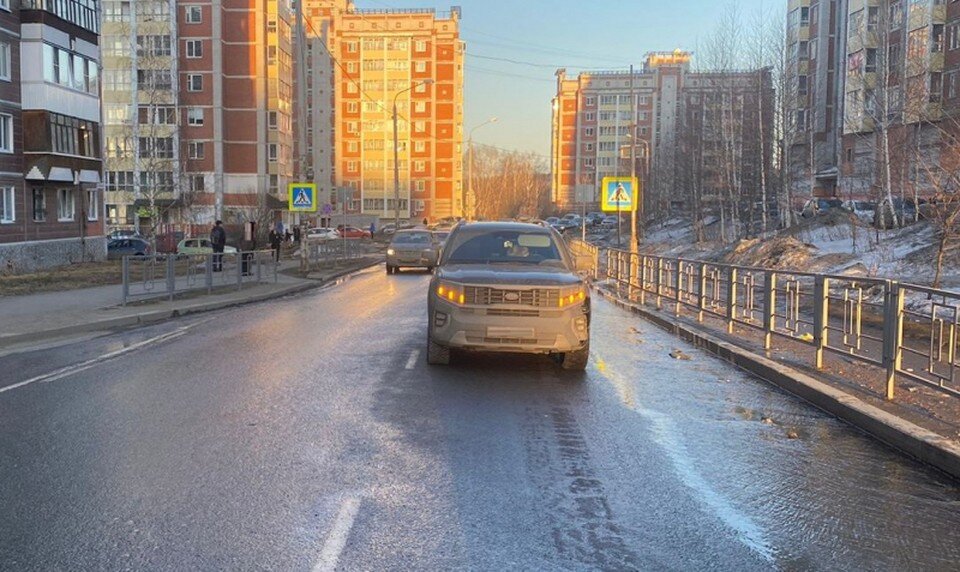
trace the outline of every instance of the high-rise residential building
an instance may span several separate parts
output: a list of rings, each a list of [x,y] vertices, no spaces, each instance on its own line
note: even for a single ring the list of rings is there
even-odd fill
[[[200,0],[187,2],[175,0],[105,0],[104,5],[104,104],[108,135],[106,177],[111,225],[136,225],[146,219],[153,226],[166,222],[207,224],[218,218],[235,224],[247,220],[270,222],[285,208],[286,185],[293,180],[293,109],[292,26],[294,19],[291,0]]]
[[[714,73],[691,71],[691,53],[679,51],[649,53],[642,68],[631,74],[626,70],[589,71],[570,78],[563,69],[557,71],[557,93],[553,100],[552,151],[551,169],[553,202],[561,211],[587,204],[593,209],[599,201],[598,190],[603,177],[637,174],[643,189],[645,207],[663,212],[690,210],[699,201],[717,201],[722,194],[721,187],[730,186],[716,170],[722,167],[737,170],[739,189],[748,189],[751,197],[763,187],[761,166],[769,170],[774,144],[771,132],[773,96],[770,70]],[[690,165],[695,152],[716,155],[710,160]],[[722,164],[720,154],[728,150],[719,143],[720,139],[737,152]],[[755,173],[748,172],[747,165],[755,165]],[[696,172],[696,184],[689,179]]]
[[[105,257],[106,251],[102,223],[102,205],[100,191],[101,156],[99,46],[100,21],[98,0],[63,0],[56,2],[27,0],[0,3],[0,128],[0,268],[22,270]]]
[[[889,196],[917,198],[937,192],[934,172],[947,168],[956,152],[957,117],[960,107],[957,79],[960,68],[960,3],[939,0],[789,0],[786,44],[788,81],[786,107],[790,120],[785,127],[785,148],[788,177],[797,203],[811,196],[834,196],[845,199],[881,200]]]
[[[790,0],[788,7],[785,72],[782,88],[787,117],[784,126],[784,166],[794,203],[805,200],[811,196],[835,196],[840,178],[839,159],[844,126],[842,98],[846,66],[846,41],[847,23],[846,2],[833,0]]]
[[[336,187],[349,190],[348,211],[379,219],[430,220],[462,215],[464,206],[462,180],[463,67],[464,46],[459,36],[460,8],[454,7],[444,14],[431,9],[358,10],[347,0],[314,0],[305,2],[305,11],[313,20],[313,27],[326,30],[332,75],[333,129],[332,181]],[[396,151],[399,180],[399,201],[395,201],[394,104],[396,108]]]

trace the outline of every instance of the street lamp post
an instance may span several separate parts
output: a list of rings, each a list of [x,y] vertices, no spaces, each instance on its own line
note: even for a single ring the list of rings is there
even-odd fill
[[[636,148],[637,144],[642,144],[644,151],[645,166],[644,171],[644,185],[649,171],[649,146],[647,140],[639,139],[636,135],[636,124],[632,124],[632,132],[627,135],[630,140],[630,146],[631,180],[635,181],[637,179],[636,166]],[[643,201],[641,189],[637,188],[637,203],[631,213],[631,252],[637,252],[638,248],[640,235],[638,221],[642,222],[643,214]]]
[[[399,176],[398,128],[398,123],[397,100],[398,96],[412,90],[421,85],[429,85],[434,83],[434,79],[426,79],[426,80],[416,83],[398,92],[394,95],[392,108],[393,130],[394,179],[395,219],[394,233],[399,230],[400,207]]]
[[[466,197],[463,202],[463,210],[464,218],[475,218],[475,196],[473,188],[473,161],[474,151],[472,139],[473,132],[484,126],[498,121],[498,117],[491,117],[490,119],[472,128],[469,133],[468,138],[468,170],[467,190]]]

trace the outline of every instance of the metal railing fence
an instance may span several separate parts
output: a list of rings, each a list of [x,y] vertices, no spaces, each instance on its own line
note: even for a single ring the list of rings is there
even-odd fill
[[[305,241],[307,256],[310,268],[315,269],[333,268],[342,263],[358,259],[378,251],[379,247],[368,240],[358,239],[328,239],[326,240],[313,240]]]
[[[960,293],[934,289],[891,280],[758,268],[636,253],[609,248],[597,260],[594,275],[599,279],[606,279],[619,297],[705,322],[705,317],[716,318],[728,334],[741,327],[759,332],[765,350],[771,349],[774,338],[784,338],[811,348],[813,366],[822,370],[826,353],[830,353],[880,368],[884,381],[886,399],[894,399],[898,383],[907,380],[931,387],[960,398]],[[570,248],[587,252],[589,246],[573,240]]]
[[[278,282],[278,264],[274,259],[271,251],[261,250],[231,253],[190,255],[164,254],[141,256],[124,256],[122,260],[122,305],[133,301],[160,298],[172,300],[178,295],[197,292],[209,294],[224,288],[242,289],[245,283]]]

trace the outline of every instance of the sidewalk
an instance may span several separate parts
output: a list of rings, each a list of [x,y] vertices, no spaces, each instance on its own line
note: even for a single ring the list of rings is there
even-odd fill
[[[199,292],[171,301],[160,299],[122,306],[122,285],[113,285],[58,292],[50,292],[28,295],[0,297],[0,348],[8,348],[15,345],[73,335],[151,323],[183,315],[261,301],[300,292],[320,286],[332,279],[381,262],[383,255],[372,255],[341,266],[310,273],[306,278],[295,276],[300,261],[294,259],[281,261],[277,282],[244,284],[243,290],[231,290],[210,295]]]

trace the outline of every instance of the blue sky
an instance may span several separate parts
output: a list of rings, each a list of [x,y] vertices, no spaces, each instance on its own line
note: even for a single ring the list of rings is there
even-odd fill
[[[474,141],[504,148],[535,152],[547,156],[550,149],[550,102],[555,92],[554,72],[557,67],[567,67],[568,73],[583,69],[626,68],[630,64],[641,65],[644,53],[680,48],[692,50],[698,41],[711,33],[717,21],[730,6],[729,0],[464,0],[443,3],[432,0],[355,0],[360,9],[429,7],[445,12],[452,4],[462,7],[461,35],[467,44],[465,87],[465,133],[494,115],[500,120],[475,131]],[[746,20],[761,10],[783,10],[788,0],[740,0],[738,4]],[[537,66],[506,62],[503,58],[538,64]]]

